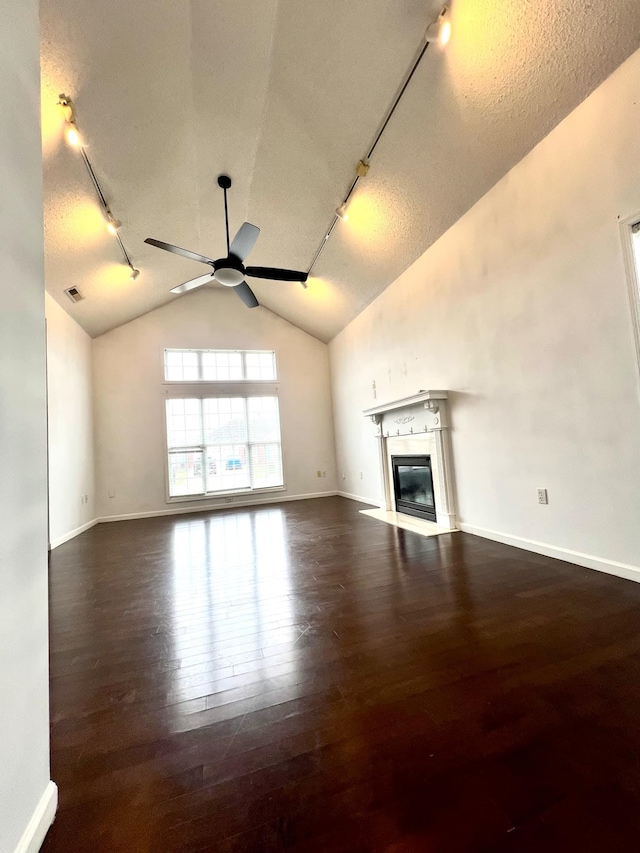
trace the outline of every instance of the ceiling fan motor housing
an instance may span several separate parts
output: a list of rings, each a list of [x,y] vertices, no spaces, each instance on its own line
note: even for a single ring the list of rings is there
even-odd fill
[[[214,265],[214,277],[216,281],[222,285],[230,287],[235,287],[243,281],[245,276],[245,270],[243,264],[232,255],[227,258],[216,261]]]

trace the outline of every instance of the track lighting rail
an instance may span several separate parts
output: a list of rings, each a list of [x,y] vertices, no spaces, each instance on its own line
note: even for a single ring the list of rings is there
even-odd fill
[[[356,167],[356,174],[340,206],[336,209],[328,229],[313,258],[308,270],[308,275],[310,275],[321,255],[339,219],[348,219],[346,211],[348,203],[360,180],[367,175],[369,168],[369,161],[375,150],[408,87],[430,44],[439,39],[443,45],[448,42],[451,31],[448,6],[444,6],[437,20],[428,27],[425,34],[424,40],[398,92],[386,114],[376,135],[365,157],[359,161]],[[303,287],[308,287],[304,282]]]
[[[118,230],[121,224],[113,215],[109,204],[105,196],[76,125],[74,105],[71,99],[64,94],[60,94],[58,103],[63,111],[67,126],[66,131],[66,136],[69,143],[78,150],[90,177],[100,205],[103,211],[109,232],[115,236],[125,263],[131,269],[131,279],[135,280],[139,275],[139,270],[135,268]]]

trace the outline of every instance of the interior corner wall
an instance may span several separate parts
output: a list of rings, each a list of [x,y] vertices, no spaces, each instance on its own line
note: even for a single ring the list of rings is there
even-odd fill
[[[640,55],[638,51],[578,107],[330,344],[338,471],[341,490],[378,503],[383,496],[373,427],[361,414],[366,408],[432,388],[451,390],[452,441],[460,518],[465,529],[621,574],[640,566],[640,423],[639,374],[619,221],[640,211]],[[537,505],[536,488],[548,488],[549,504]],[[377,401],[372,398],[372,381],[376,381]]]
[[[51,547],[55,547],[91,526],[95,518],[93,416],[92,396],[91,339],[51,296],[45,295],[45,307],[47,326],[48,452],[49,488],[49,534]]]
[[[203,287],[93,340],[93,367],[98,515],[104,519],[221,507],[225,502],[223,498],[172,503],[166,503],[166,480],[164,348],[264,349],[276,351],[285,491],[234,498],[234,505],[292,499],[336,493],[334,445],[327,346],[264,308],[247,309],[232,291]],[[317,478],[317,470],[326,471],[326,478]]]
[[[34,0],[0,0],[0,80],[0,231],[3,240],[0,255],[0,450],[3,488],[0,492],[0,853],[10,853],[41,842],[55,807],[49,775],[47,524],[43,209],[40,113],[38,3]]]

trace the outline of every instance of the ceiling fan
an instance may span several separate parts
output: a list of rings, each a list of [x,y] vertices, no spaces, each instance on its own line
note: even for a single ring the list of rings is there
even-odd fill
[[[259,303],[253,292],[245,280],[245,275],[255,278],[306,283],[308,275],[306,272],[266,267],[244,266],[244,262],[256,243],[261,229],[245,221],[230,244],[227,199],[227,191],[232,185],[231,179],[226,175],[220,175],[217,181],[224,193],[227,252],[227,257],[214,260],[197,253],[148,237],[144,242],[178,255],[212,266],[212,271],[175,287],[169,292],[180,294],[214,281],[227,287],[232,287],[246,306],[250,308],[258,307]]]

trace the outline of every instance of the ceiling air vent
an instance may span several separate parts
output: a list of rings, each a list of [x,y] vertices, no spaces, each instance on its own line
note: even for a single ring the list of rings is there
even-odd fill
[[[76,303],[84,299],[84,297],[79,290],[75,287],[71,287],[64,291],[69,298],[72,302]]]

